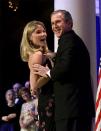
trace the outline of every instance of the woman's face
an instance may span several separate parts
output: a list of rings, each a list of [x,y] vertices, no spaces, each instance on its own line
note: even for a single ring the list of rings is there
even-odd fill
[[[24,101],[28,101],[31,97],[29,93],[27,92],[23,92],[21,96],[22,96],[22,98]]]
[[[33,44],[36,45],[40,46],[44,46],[44,45],[46,42],[47,35],[46,31],[43,27],[42,25],[38,25],[36,29],[32,32],[30,39]]]
[[[6,96],[6,100],[7,102],[12,101],[14,101],[14,97],[15,99],[13,92],[9,90],[8,92],[7,90]]]

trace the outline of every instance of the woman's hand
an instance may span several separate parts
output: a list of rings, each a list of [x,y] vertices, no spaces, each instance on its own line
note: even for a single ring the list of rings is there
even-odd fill
[[[38,92],[37,88],[32,88],[34,89],[30,88],[30,92],[32,96],[39,94],[38,93]]]
[[[22,123],[20,123],[20,127],[22,128],[26,128],[28,126],[26,124]]]
[[[2,119],[4,121],[9,121],[8,116],[2,116],[1,120]]]
[[[13,114],[9,114],[8,117],[10,119],[12,119],[16,117],[16,113],[11,113]]]

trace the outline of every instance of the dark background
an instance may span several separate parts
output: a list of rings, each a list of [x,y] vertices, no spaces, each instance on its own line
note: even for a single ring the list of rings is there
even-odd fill
[[[43,22],[44,22],[45,25],[47,30],[48,38],[47,38],[49,49],[53,51],[53,46],[54,46],[53,42],[54,42],[53,38],[53,34],[51,30],[50,18],[50,14],[54,9],[54,0],[11,0],[18,2],[18,7],[17,11],[13,11],[13,9],[9,8],[8,0],[1,0],[0,3],[0,89],[1,91],[6,90],[9,88],[12,88],[12,85],[17,82],[21,83],[22,84],[27,80],[29,79],[29,70],[27,66],[27,63],[23,62],[20,57],[20,53],[19,51],[21,38],[22,36],[23,29],[27,22],[31,21],[32,20],[39,20]]]

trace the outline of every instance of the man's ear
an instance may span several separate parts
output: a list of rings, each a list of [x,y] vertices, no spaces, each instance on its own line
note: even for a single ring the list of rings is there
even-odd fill
[[[69,22],[69,23],[71,27],[73,27],[73,23],[70,19]]]
[[[66,22],[69,27],[72,28],[73,24],[71,20],[69,20]]]

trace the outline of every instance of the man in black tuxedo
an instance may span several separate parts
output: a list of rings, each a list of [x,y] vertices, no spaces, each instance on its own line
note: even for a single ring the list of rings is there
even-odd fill
[[[53,81],[54,85],[55,101],[55,115],[56,127],[56,131],[91,131],[91,125],[93,116],[94,117],[95,113],[93,97],[92,89],[91,85],[90,68],[90,57],[87,49],[84,43],[80,37],[74,32],[72,28],[73,26],[73,21],[71,15],[68,11],[64,10],[55,10],[51,15],[51,21],[52,29],[56,36],[59,38],[58,43],[58,47],[55,60],[54,66],[51,70],[47,67],[43,67],[43,66],[37,64],[33,66],[33,72],[47,78],[48,77],[50,77]]]

